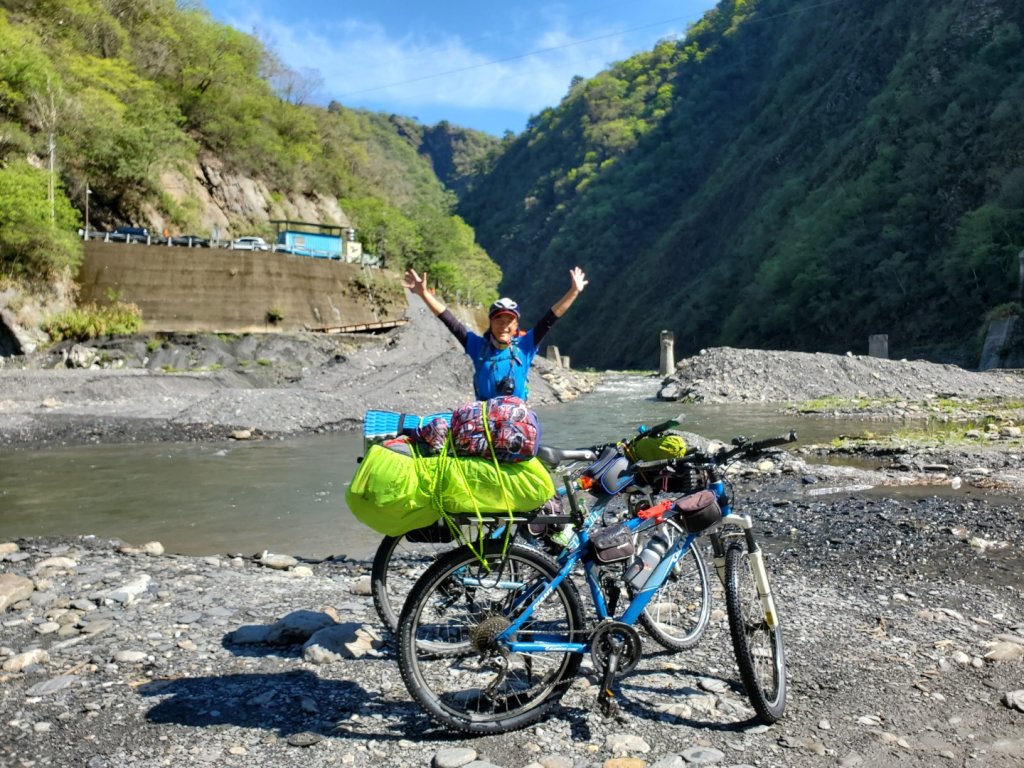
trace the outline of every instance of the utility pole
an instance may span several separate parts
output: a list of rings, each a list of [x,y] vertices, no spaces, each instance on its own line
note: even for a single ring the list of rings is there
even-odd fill
[[[91,195],[91,189],[89,188],[88,181],[86,181],[85,194],[85,217],[84,240],[88,241],[89,237],[90,222],[89,217],[89,199]]]

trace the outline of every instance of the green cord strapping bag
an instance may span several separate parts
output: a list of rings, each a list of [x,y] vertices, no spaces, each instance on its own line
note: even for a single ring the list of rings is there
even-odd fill
[[[435,464],[442,457],[405,455],[380,445],[371,445],[346,493],[346,502],[355,517],[378,533],[395,536],[430,525],[441,518],[438,502],[448,515],[502,514],[535,510],[556,494],[548,469],[536,458],[516,463],[498,463],[482,458],[446,457],[451,469],[438,473]]]
[[[687,445],[683,436],[672,433],[663,433],[655,436],[643,436],[635,440],[632,445],[632,452],[635,459],[641,461],[651,461],[683,457],[686,453]]]

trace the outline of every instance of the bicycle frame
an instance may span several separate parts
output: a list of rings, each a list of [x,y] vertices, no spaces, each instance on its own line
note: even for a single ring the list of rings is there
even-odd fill
[[[560,653],[586,653],[591,643],[569,641],[553,636],[548,640],[534,638],[529,641],[511,640],[530,620],[536,606],[544,602],[573,571],[579,562],[583,561],[585,578],[595,606],[599,622],[614,620],[630,626],[635,624],[654,596],[668,579],[674,567],[699,537],[706,534],[711,536],[716,572],[724,584],[725,552],[721,527],[731,525],[741,529],[746,541],[748,555],[767,622],[773,630],[777,624],[777,616],[761,552],[753,533],[753,523],[751,517],[734,513],[724,481],[716,478],[709,486],[719,500],[723,518],[708,530],[697,533],[688,533],[674,542],[646,582],[618,618],[612,617],[599,577],[601,566],[589,547],[590,531],[604,510],[601,500],[594,504],[581,525],[578,545],[559,558],[560,569],[557,575],[545,584],[540,592],[521,596],[515,601],[518,606],[529,599],[529,604],[497,638],[513,653],[555,652]],[[660,516],[647,519],[636,517],[624,522],[632,534],[660,525]],[[522,586],[514,581],[494,581],[493,585]],[[484,579],[476,582],[492,584]]]

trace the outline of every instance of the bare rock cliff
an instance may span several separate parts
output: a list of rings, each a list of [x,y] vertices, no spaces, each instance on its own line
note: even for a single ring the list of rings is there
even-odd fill
[[[335,198],[315,192],[282,194],[272,188],[264,181],[224,171],[221,159],[204,153],[197,162],[182,170],[167,170],[161,176],[161,183],[166,192],[177,203],[191,208],[198,200],[200,235],[216,232],[221,240],[250,234],[253,227],[261,229],[267,220],[281,219],[347,226],[352,225]],[[145,212],[145,218],[156,232],[175,228],[161,211],[151,206]]]

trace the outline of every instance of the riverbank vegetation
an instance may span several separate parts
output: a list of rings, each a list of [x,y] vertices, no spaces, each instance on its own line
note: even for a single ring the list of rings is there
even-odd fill
[[[110,304],[101,306],[90,304],[72,308],[47,319],[43,323],[43,329],[54,342],[69,340],[81,341],[111,336],[128,336],[138,333],[141,327],[141,312],[135,304],[114,299]]]
[[[933,448],[961,448],[969,450],[996,447],[1006,450],[1018,449],[1024,445],[1024,402],[1010,399],[991,398],[931,397],[912,403],[895,397],[875,398],[852,398],[826,397],[791,406],[788,410],[793,413],[807,416],[826,415],[863,418],[868,420],[902,425],[894,428],[874,429],[869,425],[857,432],[840,435],[832,441],[831,448],[841,452],[877,451]]]

